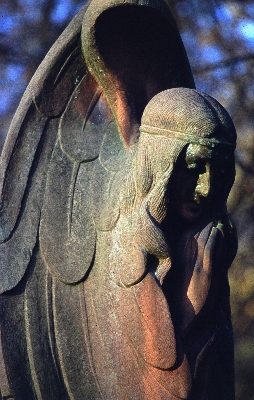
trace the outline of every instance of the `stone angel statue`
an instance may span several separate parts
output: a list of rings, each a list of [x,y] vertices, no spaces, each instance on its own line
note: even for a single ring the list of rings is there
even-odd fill
[[[148,400],[233,400],[233,348],[227,273],[235,255],[237,244],[235,229],[227,212],[226,201],[234,179],[234,151],[236,140],[235,128],[226,110],[213,98],[196,91],[186,54],[173,18],[164,0],[91,0],[77,15],[52,48],[37,71],[26,91],[12,123],[1,159],[0,288],[0,398],[20,400]]]

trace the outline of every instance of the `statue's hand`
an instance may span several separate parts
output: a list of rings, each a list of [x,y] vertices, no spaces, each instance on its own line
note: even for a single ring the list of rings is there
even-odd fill
[[[187,289],[186,298],[186,307],[184,307],[182,325],[182,329],[185,329],[200,311],[204,305],[206,301],[210,287],[213,268],[213,260],[214,248],[218,238],[218,234],[222,229],[222,224],[218,223],[215,227],[213,223],[209,223],[191,239],[189,235],[187,244],[185,247],[185,264],[184,268],[188,274],[191,270],[191,275]],[[195,240],[194,247],[193,246],[193,239]],[[191,246],[191,249],[187,248]]]
[[[196,315],[200,310],[204,304],[207,297],[210,286],[212,271],[212,257],[218,231],[219,230],[210,223],[202,230],[197,238],[197,256],[187,293],[187,296],[191,302]]]

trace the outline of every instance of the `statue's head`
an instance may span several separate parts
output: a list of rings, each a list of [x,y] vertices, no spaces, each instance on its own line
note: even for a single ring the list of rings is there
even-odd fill
[[[145,272],[146,255],[150,253],[160,261],[155,273],[158,279],[162,282],[171,265],[171,241],[178,237],[186,228],[201,229],[210,222],[223,224],[227,217],[225,204],[235,176],[234,157],[234,152],[236,141],[236,132],[232,121],[225,109],[214,99],[193,89],[175,88],[158,93],[147,105],[141,118],[140,135],[137,147],[133,147],[132,162],[128,173],[122,183],[120,205],[121,213],[131,219],[130,226],[133,233],[132,243],[136,244],[135,251],[143,261],[139,263],[140,269],[129,279],[128,284],[139,281]]]
[[[234,180],[235,171],[234,164],[234,151],[236,143],[236,132],[232,121],[226,110],[212,97],[192,89],[180,88],[174,88],[162,92],[155,96],[148,104],[143,114],[140,130],[140,141],[146,141],[145,146],[158,147],[157,154],[152,155],[154,168],[162,171],[157,175],[166,182],[171,205],[180,216],[191,222],[196,221],[207,207],[211,209],[225,203]],[[166,176],[164,172],[166,163],[168,167]]]

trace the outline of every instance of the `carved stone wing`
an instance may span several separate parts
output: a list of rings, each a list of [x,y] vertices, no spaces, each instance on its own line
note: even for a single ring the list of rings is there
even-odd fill
[[[117,207],[113,206],[115,199],[109,200],[101,188],[105,188],[124,158],[129,146],[138,139],[138,129],[143,110],[150,98],[161,90],[176,86],[194,86],[188,62],[177,28],[164,1],[102,1],[95,0],[80,11],[52,48],[34,76],[21,102],[12,124],[3,152],[1,164],[0,267],[0,293],[16,286],[23,276],[29,263],[38,235],[44,260],[53,275],[66,283],[74,283],[80,281],[89,269],[94,255],[96,238],[95,228],[96,220],[103,218],[103,226],[112,227],[110,210],[117,219]],[[111,200],[107,223],[102,205]],[[107,198],[103,202],[98,193]],[[138,23],[142,16],[142,24]],[[99,157],[99,163],[94,161]]]
[[[81,24],[87,7],[86,5],[74,19],[52,48],[34,76],[24,95],[13,120],[1,158],[1,203],[0,226],[0,288],[1,293],[16,286],[25,273],[26,268],[30,261],[33,250],[37,240],[42,206],[46,188],[50,183],[46,184],[51,158],[56,154],[59,141],[58,135],[60,123],[65,117],[69,102],[78,93],[78,99],[86,97],[85,101],[79,101],[83,108],[80,110],[76,128],[86,120],[90,105],[93,101],[93,95],[97,95],[98,91],[97,86],[87,70],[80,47],[80,36]],[[66,171],[65,189],[70,191],[68,179],[70,172],[76,168],[75,161],[66,156],[69,162],[69,167]],[[91,153],[88,145],[87,159],[94,159],[96,151],[95,145]],[[67,152],[71,145],[65,146],[64,129],[62,139],[64,148]],[[70,120],[73,124],[72,114]],[[61,157],[65,155],[64,150]],[[83,135],[87,135],[86,131]]]
[[[11,392],[21,399],[65,399],[134,398],[138,387],[138,399],[152,398],[185,399],[189,390],[190,378],[186,357],[182,353],[178,358],[170,312],[162,291],[151,274],[143,275],[144,263],[133,262],[131,273],[124,270],[120,277],[146,277],[136,286],[131,278],[131,288],[117,286],[111,275],[110,260],[113,232],[121,212],[121,185],[131,168],[139,137],[139,129],[142,113],[149,100],[160,91],[177,86],[195,86],[187,59],[176,25],[164,0],[92,0],[80,11],[52,48],[34,76],[21,102],[12,124],[3,152],[1,163],[0,266],[0,315],[3,357]],[[162,314],[162,326],[154,322],[158,313]],[[120,344],[121,358],[116,350],[115,341]],[[129,376],[135,377],[135,384],[129,385]],[[128,311],[126,320],[119,310]],[[153,307],[147,311],[147,306],[153,301]],[[132,376],[125,373],[131,367]],[[131,362],[125,362],[130,355]]]

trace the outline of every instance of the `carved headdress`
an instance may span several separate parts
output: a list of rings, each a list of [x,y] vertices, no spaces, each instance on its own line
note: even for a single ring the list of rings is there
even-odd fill
[[[143,114],[141,124],[140,131],[146,133],[162,136],[183,141],[189,143],[194,143],[213,147],[217,144],[223,144],[235,147],[236,143],[236,133],[234,125],[228,113],[220,103],[210,96],[193,89],[183,88],[174,88],[162,92],[153,97],[146,107]]]

